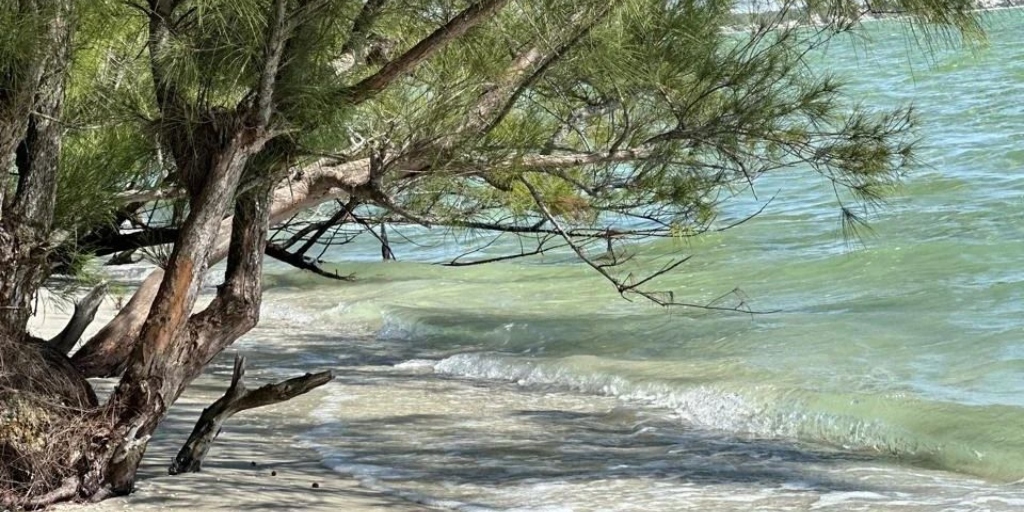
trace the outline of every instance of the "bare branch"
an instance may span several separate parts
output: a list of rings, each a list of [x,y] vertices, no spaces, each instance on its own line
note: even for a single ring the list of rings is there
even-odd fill
[[[750,314],[763,314],[772,313],[777,311],[757,311],[750,309],[744,301],[734,307],[719,306],[713,305],[723,297],[717,298],[713,301],[705,305],[675,301],[673,292],[651,292],[640,289],[639,286],[674,269],[689,260],[689,257],[670,263],[651,275],[634,284],[626,284],[607,271],[607,267],[622,263],[616,258],[609,264],[599,264],[590,259],[582,249],[560,225],[545,204],[542,197],[535,187],[525,178],[519,179],[526,187],[538,208],[553,226],[566,243],[581,260],[604,277],[615,286],[618,292],[625,297],[627,293],[634,293],[643,297],[660,306],[678,306],[709,310],[737,312],[742,312]],[[662,299],[660,295],[668,296],[668,300]]]
[[[332,273],[325,270],[321,267],[311,258],[306,257],[299,253],[292,253],[277,245],[272,243],[268,243],[264,251],[266,255],[299,269],[309,271],[326,278],[345,281],[351,281],[355,279],[354,274],[344,275],[340,275],[336,271]]]
[[[545,247],[545,245],[552,237],[545,237],[539,241],[535,249],[527,251],[525,249],[519,253],[487,258],[465,262],[458,261],[466,256],[475,252],[480,252],[478,250],[463,254],[446,263],[441,266],[461,267],[459,266],[473,266],[522,258],[537,255],[542,255],[547,251],[560,249],[566,247],[566,244],[559,245],[552,247]]]
[[[615,277],[609,274],[602,265],[595,264],[572,239],[572,237],[562,228],[560,224],[547,207],[542,197],[535,187],[525,178],[519,179],[527,189],[538,208],[544,216],[552,225],[557,233],[562,237],[572,250],[582,261],[595,270],[615,285],[621,293],[621,285]]]
[[[328,220],[320,223],[310,224],[316,228],[311,232],[312,236],[296,251],[296,254],[301,255],[305,254],[331,227],[335,226],[347,216],[351,215],[356,204],[356,199],[350,199],[349,204],[340,204],[341,208]],[[297,241],[294,236],[285,247],[292,245],[293,240]],[[306,235],[301,233],[296,234],[299,240]]]

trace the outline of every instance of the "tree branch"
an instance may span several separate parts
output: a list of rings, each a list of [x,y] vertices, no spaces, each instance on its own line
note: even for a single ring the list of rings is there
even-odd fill
[[[388,0],[367,0],[360,12],[353,21],[348,38],[342,47],[341,56],[338,60],[339,64],[338,69],[339,73],[347,71],[363,60],[369,35],[372,28]]]
[[[149,8],[147,14],[149,18],[149,38],[147,44],[149,52],[149,60],[157,101],[161,111],[165,113],[176,112],[182,107],[182,100],[175,84],[171,83],[163,68],[164,57],[172,35],[171,29],[173,12],[179,5],[181,0],[149,0]]]
[[[103,256],[119,252],[173,243],[179,235],[179,229],[175,227],[156,227],[125,233],[114,231],[107,233],[92,233],[79,240],[80,246],[88,248],[89,252],[97,256]]]
[[[615,286],[617,291],[625,298],[627,293],[634,293],[661,306],[678,306],[717,311],[743,312],[750,314],[768,314],[776,311],[756,311],[749,308],[744,301],[733,307],[714,305],[726,296],[719,297],[707,304],[698,304],[675,301],[673,292],[648,292],[639,287],[676,268],[690,259],[687,257],[671,262],[659,270],[635,283],[627,284],[607,271],[607,267],[617,265],[625,260],[619,260],[613,253],[611,263],[605,264],[595,263],[572,238],[552,214],[545,204],[540,192],[525,178],[520,179],[527,189],[537,206],[566,243],[581,260],[604,277]],[[668,296],[667,300],[661,297]]]
[[[287,0],[276,0],[274,6],[274,17],[270,31],[267,37],[267,42],[258,85],[256,91],[256,117],[259,128],[268,128],[273,109],[274,87],[286,43],[290,32],[287,20]]]
[[[266,184],[248,191],[236,199],[228,252],[224,283],[218,289],[217,295],[206,308],[189,319],[188,328],[195,341],[193,349],[200,353],[188,359],[191,364],[197,365],[197,371],[225,347],[257,324],[262,296],[262,278],[263,256],[267,242],[271,204],[271,185]]]
[[[295,253],[300,256],[303,255],[332,227],[337,225],[348,216],[353,215],[353,211],[357,202],[355,199],[350,199],[349,204],[338,204],[342,207],[327,221],[311,224],[309,227],[315,228],[311,231],[307,233],[305,229],[295,235],[285,247],[288,247],[306,235],[311,235]]]
[[[563,57],[591,31],[595,25],[605,18],[617,3],[613,1],[607,1],[587,21],[583,21],[583,14],[577,13],[568,25],[573,30],[570,34],[545,53],[535,46],[521,53],[507,70],[500,86],[495,87],[483,95],[473,110],[476,119],[470,119],[469,126],[483,133],[489,132],[507,115],[523,92],[539,80],[547,70]]]
[[[493,17],[509,0],[480,0],[461,12],[446,24],[436,30],[397,58],[387,63],[376,73],[343,91],[343,96],[353,104],[358,104],[372,97],[386,88],[393,82],[413,70],[419,63],[428,58],[452,41],[460,37],[472,28]]]
[[[306,270],[318,275],[331,279],[345,281],[352,281],[355,279],[354,275],[341,275],[336,272],[332,273],[325,270],[317,264],[313,260],[298,253],[292,253],[277,245],[272,243],[268,243],[265,248],[265,254],[282,262],[302,270]]]

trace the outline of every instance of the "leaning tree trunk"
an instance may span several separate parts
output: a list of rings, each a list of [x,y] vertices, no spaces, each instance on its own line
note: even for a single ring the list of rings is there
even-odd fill
[[[225,281],[212,303],[201,313],[191,315],[208,261],[223,218],[249,156],[260,148],[251,141],[258,140],[244,128],[237,135],[229,151],[216,161],[219,165],[211,169],[206,185],[193,200],[193,206],[165,270],[165,275],[122,379],[104,412],[117,419],[111,442],[118,446],[106,464],[103,486],[115,495],[132,491],[136,471],[150,436],[172,403],[217,353],[255,325],[259,312],[263,246],[266,240],[269,194],[266,186],[251,190],[237,200]]]
[[[253,327],[257,323],[261,296],[262,248],[266,241],[270,196],[267,186],[254,189],[232,200],[247,154],[257,149],[244,145],[211,171],[209,183],[190,215],[178,246],[167,266],[166,276],[142,331],[142,339],[136,344],[125,375],[105,406],[68,415],[54,413],[52,409],[40,408],[44,421],[32,425],[33,431],[61,433],[61,441],[46,453],[47,467],[33,468],[32,473],[50,477],[43,484],[18,492],[6,492],[0,487],[0,508],[36,507],[71,499],[97,500],[112,495],[128,494],[133,489],[135,474],[150,437],[171,404],[217,353]],[[216,227],[232,201],[236,206],[225,281],[212,303],[199,314],[190,315],[205,264],[191,265],[193,258],[203,261],[216,235]],[[39,346],[58,354],[53,347],[40,342]],[[0,442],[0,459],[6,453]]]

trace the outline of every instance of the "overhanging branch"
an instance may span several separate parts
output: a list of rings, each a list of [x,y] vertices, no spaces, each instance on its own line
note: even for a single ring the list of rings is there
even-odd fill
[[[394,81],[415,69],[420,63],[431,56],[450,42],[460,37],[472,28],[492,17],[506,4],[509,0],[481,0],[462,11],[443,26],[439,28],[397,58],[387,63],[376,73],[343,91],[343,96],[354,104],[358,104],[372,97],[389,86]]]
[[[265,250],[266,255],[299,269],[309,271],[326,278],[345,281],[351,281],[355,279],[354,275],[341,275],[336,272],[329,272],[323,269],[315,260],[297,253],[292,253],[277,245],[272,243],[267,243]]]

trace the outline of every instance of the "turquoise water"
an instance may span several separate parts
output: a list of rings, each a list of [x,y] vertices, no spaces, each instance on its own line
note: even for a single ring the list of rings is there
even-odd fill
[[[567,256],[551,255],[532,261],[463,268],[428,265],[458,253],[458,244],[441,233],[417,234],[422,247],[397,244],[398,263],[375,263],[376,246],[346,247],[327,255],[343,273],[354,272],[359,280],[341,285],[282,270],[271,276],[264,325],[271,329],[312,330],[338,342],[315,353],[346,368],[374,367],[404,380],[410,371],[428,387],[448,379],[467,394],[483,388],[509,412],[533,393],[557,395],[577,407],[613,407],[655,421],[660,432],[699,430],[707,435],[790,443],[877,462],[892,471],[942,470],[995,483],[1024,480],[1024,102],[1024,17],[1019,10],[987,14],[989,45],[968,51],[937,47],[922,53],[899,26],[888,22],[867,25],[856,41],[838,40],[819,59],[849,82],[854,98],[885,107],[913,101],[921,117],[921,163],[888,205],[871,215],[872,230],[860,242],[843,239],[836,206],[828,187],[799,170],[762,180],[760,191],[779,195],[764,214],[734,229],[695,240],[654,242],[639,249],[646,254],[691,254],[695,257],[660,285],[691,302],[707,302],[738,287],[754,309],[779,311],[765,316],[665,308],[620,299],[609,284]],[[348,453],[358,449],[342,428],[321,432],[314,444]],[[744,216],[762,203],[742,196],[723,214],[722,223]],[[363,454],[363,463],[398,468],[413,461]],[[534,433],[547,444],[567,443],[573,435],[571,428],[562,434]],[[345,423],[343,411],[325,403],[323,421]],[[435,402],[432,414],[442,415],[459,401],[454,396]],[[447,486],[416,488],[418,495],[445,495]],[[473,498],[516,506],[491,492]],[[422,425],[405,433],[410,440],[430,430]],[[416,443],[455,443],[452,439],[424,438]],[[635,498],[624,487],[615,500]],[[342,472],[358,465],[339,462],[333,459]],[[376,400],[400,400],[399,394]]]

